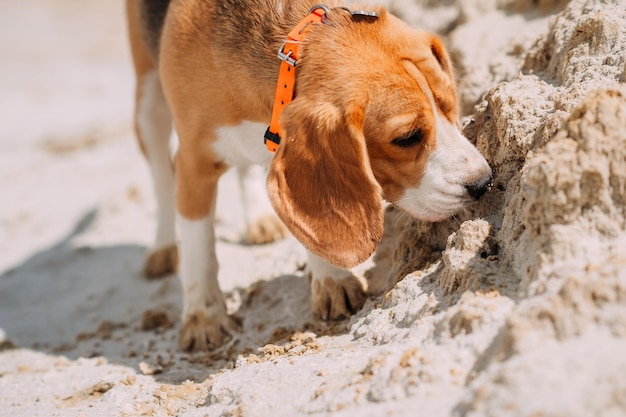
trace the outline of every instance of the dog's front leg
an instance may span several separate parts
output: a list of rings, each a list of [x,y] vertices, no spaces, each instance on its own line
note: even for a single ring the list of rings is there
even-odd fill
[[[185,350],[205,350],[219,346],[228,338],[230,332],[237,329],[237,324],[227,313],[221,290],[217,281],[218,265],[215,249],[214,214],[217,182],[225,167],[220,167],[218,162],[209,164],[196,155],[179,152],[176,162],[177,172],[177,202],[178,208],[177,219],[180,237],[180,266],[179,270],[183,291],[183,301],[182,324],[179,337],[179,346]]]
[[[367,287],[367,281],[362,277],[355,275],[351,272],[334,266],[321,258],[309,252],[306,272],[311,284],[313,312],[324,320],[334,320],[349,317],[356,312],[361,309],[366,299]]]

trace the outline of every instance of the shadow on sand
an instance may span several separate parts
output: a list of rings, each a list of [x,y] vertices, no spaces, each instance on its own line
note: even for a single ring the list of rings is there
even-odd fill
[[[97,216],[97,209],[84,215],[69,234],[52,246],[37,253],[0,276],[0,325],[10,342],[4,344],[4,349],[15,347],[31,349],[54,355],[63,355],[71,359],[82,357],[104,357],[109,362],[131,367],[137,372],[154,372],[158,380],[170,383],[179,383],[187,379],[200,380],[217,371],[231,367],[241,355],[260,360],[277,352],[287,353],[291,347],[305,346],[317,336],[347,333],[349,321],[325,323],[315,319],[310,308],[310,293],[308,281],[298,272],[257,282],[246,288],[238,288],[224,295],[228,307],[242,322],[242,330],[223,346],[209,353],[188,354],[176,348],[182,297],[179,281],[174,274],[158,280],[147,280],[140,275],[141,265],[147,249],[136,244],[95,247],[78,247],[73,240],[88,230]]]

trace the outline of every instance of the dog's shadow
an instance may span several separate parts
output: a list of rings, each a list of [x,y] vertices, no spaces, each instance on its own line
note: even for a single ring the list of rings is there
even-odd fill
[[[147,249],[139,245],[125,245],[82,247],[74,245],[75,238],[89,229],[98,213],[94,210],[83,217],[69,234],[50,247],[37,253],[0,276],[0,328],[4,330],[8,341],[3,343],[3,350],[15,347],[32,349],[55,355],[61,354],[71,359],[102,356],[109,362],[130,367],[136,371],[151,374],[163,382],[178,383],[187,379],[202,380],[212,373],[231,367],[238,360],[262,361],[304,350],[317,348],[316,338],[323,335],[340,334],[348,331],[348,321],[326,323],[316,319],[311,311],[309,283],[300,271],[259,281],[246,288],[238,288],[225,294],[228,308],[242,323],[242,330],[223,346],[208,353],[187,354],[176,348],[182,299],[179,281],[175,275],[151,281],[140,276],[141,265]]]

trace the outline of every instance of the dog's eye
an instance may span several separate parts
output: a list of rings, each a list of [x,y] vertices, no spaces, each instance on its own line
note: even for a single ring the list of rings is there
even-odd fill
[[[397,138],[391,141],[393,145],[405,148],[421,143],[424,137],[423,130],[417,130],[412,132],[405,136]]]

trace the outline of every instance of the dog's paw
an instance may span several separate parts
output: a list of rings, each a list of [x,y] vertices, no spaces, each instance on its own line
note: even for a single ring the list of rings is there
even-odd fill
[[[156,249],[149,253],[145,261],[143,269],[143,275],[150,279],[159,278],[176,271],[178,264],[178,250],[176,244],[162,248]]]
[[[179,346],[182,350],[189,351],[205,351],[219,347],[227,340],[231,338],[231,333],[240,330],[241,326],[235,319],[224,313],[210,315],[202,311],[190,315],[183,320],[182,326],[179,335]]]
[[[323,320],[335,320],[347,318],[361,309],[366,300],[367,285],[364,279],[351,275],[340,279],[334,278],[325,278],[319,279],[315,277],[312,278],[312,302],[313,312]]]
[[[270,243],[281,239],[287,236],[287,228],[276,215],[266,215],[251,223],[246,232],[246,242],[250,244],[261,244]]]

